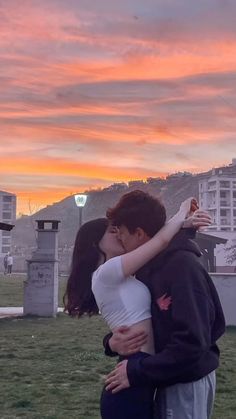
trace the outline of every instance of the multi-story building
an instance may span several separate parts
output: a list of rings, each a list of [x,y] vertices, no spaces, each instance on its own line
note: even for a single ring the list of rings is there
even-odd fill
[[[218,244],[215,249],[214,254],[216,270],[218,272],[236,272],[236,260],[232,264],[228,258],[230,253],[229,249],[236,246],[236,159],[233,159],[232,162],[229,166],[217,168],[202,174],[199,183],[199,199],[200,207],[208,210],[212,218],[213,224],[206,229],[207,235],[213,236],[215,240],[226,239],[226,244]]]
[[[16,219],[16,195],[13,194],[8,192],[2,191],[0,191],[0,222],[12,224],[14,224],[14,223]],[[2,256],[12,250],[12,240],[11,231],[0,230],[0,256]]]
[[[232,162],[229,166],[213,169],[209,172],[203,174],[201,179],[199,182],[199,202],[201,207],[209,211],[210,215],[212,216],[213,224],[209,227],[208,231],[227,232],[231,232],[231,234],[236,231],[236,158]]]

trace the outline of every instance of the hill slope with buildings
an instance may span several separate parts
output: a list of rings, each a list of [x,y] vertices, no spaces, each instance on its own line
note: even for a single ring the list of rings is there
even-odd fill
[[[93,191],[88,194],[86,206],[83,209],[83,223],[91,219],[104,216],[107,209],[115,204],[124,193],[137,189],[143,190],[161,198],[166,207],[168,216],[172,216],[177,210],[181,202],[189,196],[194,196],[198,197],[198,182],[201,175],[180,174],[169,176],[166,180],[160,179],[151,179],[147,182],[137,181],[129,183],[129,187],[121,184],[115,184],[110,187],[100,191]],[[36,236],[35,230],[36,226],[35,220],[42,219],[55,219],[60,220],[59,243],[60,248],[72,246],[78,229],[79,221],[79,211],[75,204],[74,196],[69,196],[61,201],[45,208],[30,216],[24,216],[17,220],[13,232],[13,246],[17,254],[21,252],[22,249],[35,247],[36,242],[35,238]]]
[[[87,201],[83,211],[83,222],[99,217],[105,216],[107,209],[115,205],[123,194],[136,189],[140,189],[160,198],[167,208],[167,218],[171,217],[178,209],[182,201],[190,196],[194,196],[199,200],[200,206],[207,209],[211,214],[213,222],[211,231],[209,230],[207,239],[212,243],[217,240],[235,237],[236,225],[236,159],[232,159],[232,164],[195,175],[187,172],[182,172],[170,175],[166,179],[156,178],[148,178],[146,182],[142,181],[133,181],[128,184],[117,183],[101,190],[89,191]],[[12,231],[12,249],[14,256],[14,266],[17,271],[24,271],[26,267],[25,260],[31,258],[32,251],[36,248],[36,220],[59,220],[59,258],[61,271],[68,272],[74,242],[80,221],[79,210],[75,204],[74,196],[69,196],[59,202],[42,209],[31,216],[23,216],[15,221],[15,227]],[[225,265],[225,255],[218,257],[218,265]],[[219,236],[212,239],[209,234]]]

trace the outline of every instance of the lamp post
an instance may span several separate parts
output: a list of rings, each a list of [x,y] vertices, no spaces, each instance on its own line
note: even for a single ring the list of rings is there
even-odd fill
[[[83,207],[85,206],[87,199],[87,195],[85,194],[78,194],[74,196],[75,201],[76,205],[79,209],[79,228],[81,227],[82,223],[82,215]]]

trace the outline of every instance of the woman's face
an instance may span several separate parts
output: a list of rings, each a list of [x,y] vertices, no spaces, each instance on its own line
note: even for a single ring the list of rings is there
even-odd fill
[[[112,226],[108,226],[107,230],[102,238],[99,243],[99,247],[109,258],[113,257],[118,256],[125,253],[125,251],[121,241],[118,235],[118,231],[117,227]]]

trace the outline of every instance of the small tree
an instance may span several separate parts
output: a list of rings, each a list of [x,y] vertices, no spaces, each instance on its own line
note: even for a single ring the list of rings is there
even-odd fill
[[[42,206],[36,205],[32,205],[30,198],[29,197],[28,201],[29,217],[33,232],[36,244],[37,244],[37,236],[35,228],[35,221],[33,215],[34,217],[34,214],[41,210],[44,207]]]
[[[226,255],[227,253],[226,259],[229,264],[232,264],[235,260],[236,262],[236,244],[232,244],[232,241],[231,244],[228,246],[227,246],[225,250],[226,250]]]

